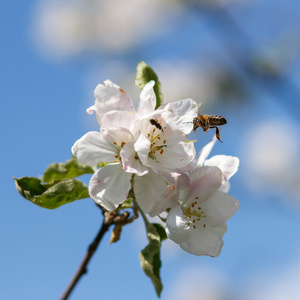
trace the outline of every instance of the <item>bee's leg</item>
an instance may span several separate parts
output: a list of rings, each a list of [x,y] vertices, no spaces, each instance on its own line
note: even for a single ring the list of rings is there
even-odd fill
[[[217,126],[212,126],[209,128],[216,128],[216,136],[219,141],[223,143],[220,138],[220,134],[219,130]]]
[[[196,130],[199,126],[194,123],[193,129],[196,134]]]

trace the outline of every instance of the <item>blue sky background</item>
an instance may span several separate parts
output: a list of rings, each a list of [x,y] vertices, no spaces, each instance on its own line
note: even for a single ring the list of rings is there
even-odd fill
[[[85,109],[94,103],[93,91],[96,85],[109,78],[127,91],[133,91],[133,98],[139,94],[134,87],[134,72],[138,62],[143,59],[157,71],[163,61],[175,66],[180,63],[194,64],[203,77],[210,72],[209,65],[220,66],[235,76],[234,85],[242,88],[242,95],[215,93],[204,106],[205,112],[227,116],[228,124],[221,131],[223,144],[217,143],[212,154],[234,155],[240,157],[240,169],[232,179],[230,193],[240,201],[240,209],[228,223],[228,231],[224,236],[224,245],[221,255],[216,258],[192,256],[170,242],[163,243],[161,275],[164,287],[161,299],[255,299],[300,299],[299,281],[300,277],[300,188],[299,135],[300,64],[299,60],[300,38],[300,7],[298,1],[249,1],[225,6],[219,13],[229,12],[239,27],[234,27],[213,12],[184,6],[159,34],[150,34],[130,48],[115,50],[93,47],[72,55],[45,52],[36,32],[40,1],[6,1],[0,4],[1,45],[0,50],[1,146],[1,171],[0,252],[0,299],[58,299],[73,276],[88,246],[98,231],[103,217],[91,199],[80,200],[52,211],[41,208],[22,198],[16,190],[12,177],[40,176],[51,162],[63,162],[70,158],[72,144],[88,131],[98,129],[95,117],[86,114]],[[69,299],[157,299],[152,284],[140,268],[138,256],[147,243],[142,219],[124,228],[120,242],[108,246],[109,235],[105,236],[88,269],[88,273],[81,280]],[[260,65],[252,64],[254,53],[260,53],[267,60],[277,55],[273,63],[280,65],[280,76],[271,76],[257,71]],[[198,138],[196,149],[201,149],[211,138],[214,132],[204,133],[200,132],[191,139]],[[192,90],[185,97],[197,97],[198,90]],[[275,44],[286,49],[269,51]],[[185,84],[198,78],[185,78]],[[82,178],[88,184],[89,175]],[[160,76],[163,90],[165,82]]]

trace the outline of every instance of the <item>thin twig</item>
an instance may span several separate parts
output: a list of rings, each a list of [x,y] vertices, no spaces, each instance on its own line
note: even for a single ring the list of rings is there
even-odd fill
[[[121,214],[117,211],[107,211],[100,206],[98,206],[102,211],[104,218],[102,224],[98,233],[94,240],[90,245],[81,263],[72,280],[68,286],[66,290],[61,297],[61,300],[65,300],[67,299],[82,276],[87,273],[87,266],[90,260],[91,259],[104,235],[108,230],[111,225],[115,225],[120,224],[118,225],[124,226],[128,224],[133,222],[139,215],[137,210],[133,206],[133,216],[130,217],[129,213],[125,211]]]
[[[61,300],[66,300],[69,296],[72,291],[83,274],[87,273],[87,266],[90,260],[97,248],[102,238],[112,224],[107,222],[105,217],[97,235],[93,242],[91,243],[85,256],[75,275],[66,290],[61,297]]]

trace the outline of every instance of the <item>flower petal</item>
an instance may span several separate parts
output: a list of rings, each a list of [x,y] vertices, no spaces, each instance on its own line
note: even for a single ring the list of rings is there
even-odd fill
[[[140,134],[134,145],[134,148],[141,161],[141,163],[145,166],[150,166],[148,163],[148,155],[150,151],[150,147],[151,143],[147,137],[142,133],[140,133]]]
[[[201,167],[196,169],[190,174],[191,186],[188,186],[187,189],[188,192],[184,194],[184,189],[180,194],[181,199],[183,199],[183,203],[184,207],[188,207],[193,202],[197,199],[197,202],[200,203],[207,201],[220,187],[222,183],[222,173],[220,169],[216,167]]]
[[[192,231],[190,226],[189,225],[184,219],[183,213],[181,208],[178,204],[172,208],[167,217],[166,226],[166,233],[168,237],[176,243],[180,244],[189,239]]]
[[[225,181],[221,186],[219,189],[219,191],[221,191],[225,193],[229,193],[228,192],[230,189],[230,183],[229,181]]]
[[[102,125],[101,130],[105,129],[118,128],[125,128],[129,130],[132,128],[133,123],[135,119],[135,115],[130,112],[126,111],[111,111],[104,114],[102,120]]]
[[[235,174],[237,172],[239,164],[239,158],[237,157],[222,155],[217,155],[205,161],[204,165],[207,166],[215,166],[221,169],[227,181],[228,180],[229,180],[231,176]]]
[[[148,214],[152,217],[157,215],[164,211],[168,208],[171,208],[176,203],[178,198],[171,193],[167,193],[169,180],[164,176],[158,175],[150,172],[144,176],[136,176],[134,182],[134,188],[136,199],[143,211]]]
[[[203,166],[203,165],[205,161],[209,155],[217,140],[216,136],[214,135],[211,141],[201,149],[197,156],[193,162],[195,167],[199,167]]]
[[[119,149],[120,149],[127,143],[131,143],[133,140],[133,136],[129,130],[125,128],[110,128],[112,129],[107,129],[103,130],[103,137],[110,143],[114,145]]]
[[[120,155],[122,159],[123,167],[124,171],[129,173],[133,173],[139,176],[142,176],[148,173],[148,168],[144,167],[141,163],[134,149],[133,143],[126,143],[120,152]]]
[[[89,132],[76,141],[72,148],[72,154],[78,158],[81,163],[93,166],[100,162],[111,162],[115,160],[115,156],[120,151],[112,144],[104,139],[103,135],[99,132],[93,131],[94,132]]]
[[[224,223],[234,215],[238,211],[239,207],[239,202],[235,198],[231,196],[226,193],[219,191],[217,191],[205,202],[201,204],[202,209],[206,217],[204,222],[213,226],[218,226]]]
[[[198,105],[194,100],[190,99],[184,99],[186,100],[181,100],[174,102],[169,103],[163,107],[164,111],[162,114],[162,117],[169,125],[174,131],[179,131],[184,134],[189,134],[193,128],[193,120],[196,116],[198,111]]]
[[[112,110],[130,111],[134,111],[134,107],[132,102],[130,98],[127,93],[123,91],[120,87],[109,80],[107,80],[103,83],[106,85],[99,84],[96,88],[94,92],[96,99],[95,104],[97,112],[102,113]]]
[[[108,210],[113,210],[117,208],[119,204],[120,204],[126,200],[129,191],[131,187],[131,183],[130,182],[132,174],[123,171],[121,163],[112,163],[114,164],[109,164],[99,169],[92,177],[89,184],[89,192],[91,197],[95,203],[102,206]]]
[[[137,114],[140,115],[145,115],[153,112],[155,108],[156,102],[156,97],[153,88],[154,84],[155,86],[155,81],[152,80],[145,85],[140,95],[140,99],[139,106],[137,110]]]
[[[170,142],[169,138],[167,145],[164,149],[163,155],[159,158],[157,160],[156,167],[158,170],[171,172],[173,170],[178,168],[180,169],[185,167],[186,166],[194,159],[195,155],[195,150],[194,143],[190,142],[187,143],[183,142]]]
[[[199,256],[202,255],[208,255],[214,257],[218,256],[220,254],[222,247],[224,243],[222,237],[227,230],[227,224],[223,224],[220,226],[215,227],[207,226],[205,228],[201,227],[191,230],[191,233],[189,239],[181,243],[180,246],[181,248],[189,253],[194,254]]]

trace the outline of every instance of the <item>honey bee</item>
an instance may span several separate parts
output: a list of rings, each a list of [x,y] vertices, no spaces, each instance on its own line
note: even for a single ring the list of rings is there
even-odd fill
[[[150,119],[150,123],[160,130],[162,131],[160,132],[164,132],[162,127],[156,118],[154,119]]]
[[[193,119],[193,129],[195,133],[198,127],[200,127],[202,128],[204,132],[209,132],[207,131],[211,128],[216,128],[216,135],[217,139],[221,142],[219,130],[217,126],[219,126],[223,125],[227,123],[227,121],[224,117],[217,115],[202,115],[198,114],[198,117]]]

